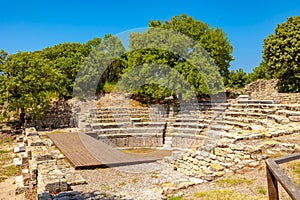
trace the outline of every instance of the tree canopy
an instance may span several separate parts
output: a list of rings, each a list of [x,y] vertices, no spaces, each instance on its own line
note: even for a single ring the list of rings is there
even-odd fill
[[[134,88],[138,85],[143,86],[138,89],[138,93],[147,97],[163,99],[165,97],[176,94],[181,96],[184,92],[186,97],[190,96],[192,92],[196,95],[202,95],[215,94],[222,91],[221,77],[217,68],[208,54],[198,42],[183,34],[169,29],[157,28],[149,28],[143,33],[132,33],[130,36],[130,52],[126,54],[126,61],[127,65],[123,72],[126,78],[122,83],[126,83],[126,89]],[[136,66],[140,66],[139,73],[134,73],[129,76],[126,74],[133,70]]]
[[[149,27],[157,27],[174,30],[183,34],[198,42],[208,53],[211,57],[216,65],[222,77],[226,77],[229,73],[228,69],[231,61],[233,60],[232,53],[233,49],[225,33],[219,28],[210,27],[209,25],[184,14],[172,17],[171,20],[165,21],[163,24],[160,20],[156,21],[150,20]]]
[[[7,58],[0,66],[1,73],[0,78],[1,85],[0,89],[1,95],[1,102],[5,107],[5,112],[15,111],[20,117],[20,122],[23,123],[25,118],[25,113],[30,112],[34,116],[39,115],[49,104],[51,97],[55,97],[57,91],[61,91],[59,84],[59,80],[63,78],[62,74],[57,70],[49,65],[48,60],[43,57],[40,52],[18,52],[18,53],[10,55]]]
[[[295,16],[287,19],[287,21],[277,25],[274,33],[269,35],[264,41],[263,58],[267,65],[267,70],[269,75],[275,78],[279,79],[279,90],[283,92],[300,92],[300,28],[300,16]]]

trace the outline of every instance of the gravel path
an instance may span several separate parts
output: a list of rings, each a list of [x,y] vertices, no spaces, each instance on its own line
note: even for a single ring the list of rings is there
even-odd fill
[[[89,170],[81,170],[80,173],[86,180],[89,183],[85,185],[75,186],[72,187],[73,190],[78,191],[85,193],[93,193],[101,191],[101,193],[105,193],[111,195],[115,195],[123,199],[146,200],[155,200],[164,199],[164,196],[162,194],[162,189],[164,185],[168,185],[170,182],[183,181],[187,181],[190,179],[188,177],[174,170],[166,164],[158,162],[153,163],[142,164],[127,166],[103,169]]]

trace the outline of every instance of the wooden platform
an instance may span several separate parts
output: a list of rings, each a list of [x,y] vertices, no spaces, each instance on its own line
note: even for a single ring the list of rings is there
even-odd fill
[[[49,137],[54,143],[62,152],[73,166],[75,169],[84,168],[110,167],[143,163],[158,161],[158,158],[148,157],[138,157],[129,155],[118,150],[109,145],[83,133],[67,133],[52,133],[48,134]]]

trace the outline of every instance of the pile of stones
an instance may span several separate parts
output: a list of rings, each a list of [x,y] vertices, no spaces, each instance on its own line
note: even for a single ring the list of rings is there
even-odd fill
[[[22,169],[22,175],[16,177],[16,193],[20,193],[37,186],[38,199],[52,199],[51,194],[59,194],[57,193],[68,191],[72,185],[86,184],[86,182],[79,173],[76,172],[65,159],[64,155],[52,144],[52,141],[45,136],[38,133],[35,128],[27,128],[23,134],[17,137],[18,145],[14,148],[14,152],[19,156],[14,159],[14,164]]]
[[[224,174],[238,171],[246,167],[254,168],[258,166],[264,162],[271,154],[282,153],[293,153],[299,148],[297,145],[293,144],[276,142],[268,140],[264,140],[260,141],[257,141],[252,144],[246,144],[245,142],[241,142],[223,145],[218,145],[210,152],[202,150],[190,149],[184,152],[180,151],[173,152],[173,153],[169,160],[174,169],[189,176],[194,177],[200,179],[199,183],[200,182],[204,182],[211,181],[223,176]]]

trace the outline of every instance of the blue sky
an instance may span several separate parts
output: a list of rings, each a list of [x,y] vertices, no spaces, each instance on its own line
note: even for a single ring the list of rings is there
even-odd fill
[[[113,0],[109,1],[91,0],[77,0],[69,1],[65,0],[37,1],[28,1],[0,0],[0,48],[10,53],[16,53],[18,50],[23,51],[33,51],[64,42],[85,42],[95,37],[102,37],[109,32],[114,35],[130,29],[147,27],[149,19],[165,21],[171,18],[172,16],[184,13],[196,19],[207,23],[212,26],[221,28],[227,35],[234,49],[233,55],[235,59],[231,64],[230,69],[235,69],[242,68],[247,72],[249,72],[260,63],[263,45],[263,39],[273,32],[277,24],[285,21],[287,17],[292,16],[300,15],[300,0],[241,0],[237,1],[233,0],[215,0],[211,1],[193,0],[157,0],[145,1],[141,0],[121,1]]]

